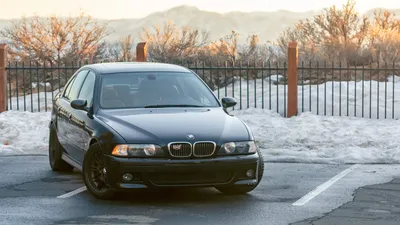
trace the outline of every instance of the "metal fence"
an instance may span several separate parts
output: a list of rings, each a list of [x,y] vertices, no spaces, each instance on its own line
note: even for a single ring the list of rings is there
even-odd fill
[[[226,96],[237,97],[238,105],[233,109],[258,108],[266,108],[275,111],[284,115],[286,114],[286,79],[280,79],[285,82],[278,82],[280,78],[286,76],[286,64],[273,66],[269,64],[255,65],[241,63],[236,66],[228,65],[228,63],[217,63],[213,64],[204,62],[202,63],[190,63],[182,65],[196,72],[207,84],[219,98]],[[7,95],[8,101],[7,110],[12,110],[38,112],[47,111],[51,110],[52,100],[54,96],[65,84],[75,71],[86,63],[56,65],[52,65],[13,63],[9,63],[6,69],[8,74],[8,85]],[[277,77],[276,74],[282,74]]]
[[[83,64],[69,64],[60,65],[32,63],[13,63],[9,62],[6,68],[7,74],[7,100],[8,98],[7,110],[27,111],[34,112],[48,111],[51,110],[52,100],[57,92],[59,92],[76,70],[80,68]]]
[[[299,103],[298,108],[299,112],[310,111],[318,115],[350,116],[368,118],[385,119],[389,118],[396,119],[400,118],[400,67],[393,63],[380,63],[358,66],[343,66],[342,64],[311,62],[306,63],[302,62],[298,69],[299,78],[301,79],[299,83]]]
[[[300,62],[298,66],[298,112],[311,112],[318,115],[351,116],[373,118],[389,118],[398,119],[400,115],[400,81],[400,68],[394,64],[372,64],[365,66],[349,66],[348,64],[320,62]],[[287,63],[274,63],[268,62],[256,64],[246,63],[238,63],[234,65],[226,62],[200,62],[195,63],[183,63],[182,65],[196,72],[210,87],[219,98],[226,96],[236,97],[238,104],[233,110],[252,108],[272,110],[284,116],[287,112],[287,96],[288,90]],[[45,64],[35,63],[9,63],[6,69],[8,74],[8,110],[13,110],[37,112],[47,111],[51,109],[52,100],[55,95],[75,71],[86,63]]]

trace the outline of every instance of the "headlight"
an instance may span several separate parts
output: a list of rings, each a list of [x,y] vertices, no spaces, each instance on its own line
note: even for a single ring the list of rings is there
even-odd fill
[[[164,152],[160,146],[152,144],[126,144],[122,145],[119,145],[115,146],[112,152],[112,155],[116,156],[131,157],[157,157],[164,156]]]
[[[249,154],[253,154],[258,150],[254,141],[247,141],[245,142],[230,142],[226,143],[223,145],[221,147],[218,154],[221,155],[232,155]]]

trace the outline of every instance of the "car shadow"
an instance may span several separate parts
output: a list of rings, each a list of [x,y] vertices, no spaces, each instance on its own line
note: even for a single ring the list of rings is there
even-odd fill
[[[180,204],[197,204],[202,203],[206,204],[221,203],[230,203],[234,204],[239,202],[242,204],[245,202],[252,202],[256,197],[250,193],[242,195],[226,195],[213,188],[162,188],[158,189],[139,189],[121,192],[118,193],[113,200],[101,200],[94,197],[87,192],[91,199],[99,203],[112,204],[114,203],[120,206],[121,204],[132,205],[130,204],[141,205],[166,206]]]

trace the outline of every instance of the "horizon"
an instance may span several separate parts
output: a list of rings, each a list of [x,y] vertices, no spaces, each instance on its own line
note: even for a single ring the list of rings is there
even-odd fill
[[[76,15],[83,11],[94,18],[107,20],[130,19],[142,18],[154,13],[161,12],[174,8],[184,6],[194,7],[200,10],[225,14],[231,12],[276,12],[281,10],[295,12],[299,12],[316,11],[333,6],[341,7],[347,0],[309,0],[306,5],[299,2],[292,2],[292,0],[282,0],[278,2],[271,2],[264,0],[249,0],[245,2],[230,2],[226,4],[226,1],[222,1],[216,2],[212,0],[204,0],[200,2],[195,0],[170,0],[166,2],[158,0],[149,0],[144,3],[140,1],[141,9],[135,8],[136,0],[114,0],[112,6],[108,5],[105,0],[87,0],[83,2],[78,0],[60,0],[56,1],[46,0],[37,0],[33,2],[29,0],[16,0],[3,3],[0,9],[0,19],[7,20],[14,19],[18,19],[24,16],[29,17],[36,15],[42,17],[46,17],[54,14],[63,17]],[[374,2],[356,1],[356,8],[361,14],[375,8],[400,9],[400,1],[384,0],[380,0],[378,3]]]

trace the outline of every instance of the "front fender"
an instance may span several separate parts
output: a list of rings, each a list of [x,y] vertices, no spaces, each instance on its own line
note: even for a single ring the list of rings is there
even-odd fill
[[[94,142],[100,143],[99,144],[104,154],[109,155],[111,154],[112,150],[115,146],[119,144],[123,144],[127,143],[126,141],[121,135],[108,125],[99,119],[95,117],[94,119],[95,121],[95,125],[93,134],[91,139],[88,144],[88,146]]]

